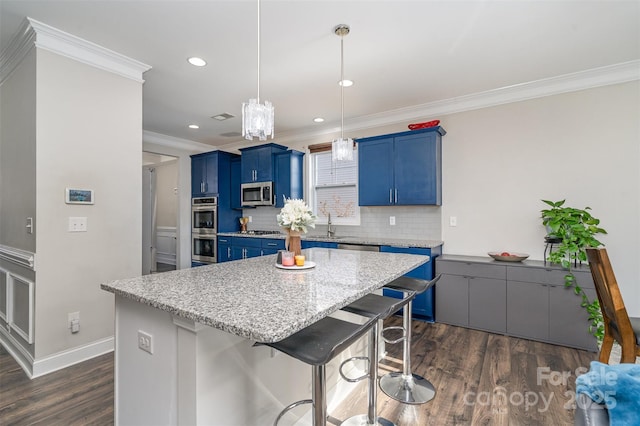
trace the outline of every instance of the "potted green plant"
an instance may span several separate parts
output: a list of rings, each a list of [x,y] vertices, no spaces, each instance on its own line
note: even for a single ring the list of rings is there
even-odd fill
[[[576,267],[578,262],[587,262],[585,247],[598,247],[603,245],[595,236],[608,233],[603,229],[599,227],[600,220],[592,216],[590,212],[591,208],[587,207],[580,209],[564,206],[566,200],[555,201],[541,200],[551,208],[541,210],[543,223],[547,228],[549,237],[560,241],[557,248],[549,253],[547,260],[553,263],[559,264],[568,271],[565,277],[565,287],[573,286],[575,294],[582,298],[581,306],[587,310],[590,323],[589,330],[600,342],[604,335],[604,325],[598,299],[590,300],[582,288],[576,281],[571,269],[572,265]]]

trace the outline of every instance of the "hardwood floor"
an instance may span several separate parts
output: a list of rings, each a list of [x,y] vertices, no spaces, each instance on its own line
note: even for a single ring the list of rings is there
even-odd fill
[[[1,345],[0,348],[0,425],[113,425],[114,388],[113,375],[114,367],[113,352],[31,380]]]
[[[427,378],[436,386],[437,393],[435,399],[424,405],[404,405],[391,400],[383,392],[378,393],[379,415],[396,422],[397,426],[450,425],[573,425],[573,392],[575,388],[575,370],[580,367],[588,368],[590,361],[597,357],[594,353],[440,324],[413,321],[412,363],[414,372]],[[30,381],[4,349],[0,346],[0,425],[113,425],[113,354],[108,354]],[[344,419],[354,414],[366,413],[366,381],[362,381],[344,404],[330,414],[333,418]],[[388,354],[380,367],[380,374],[402,370],[402,345],[387,345]],[[401,319],[396,317],[387,320],[385,325],[401,325]],[[563,382],[563,372],[568,378]]]
[[[573,409],[576,369],[582,367],[588,370],[590,361],[597,358],[595,353],[441,324],[413,321],[412,371],[426,378],[436,387],[436,396],[432,401],[421,405],[404,405],[391,399],[382,392],[378,393],[378,415],[394,422],[399,426],[446,425],[573,425]],[[366,413],[367,399],[366,382],[362,382],[348,401],[341,405],[342,409],[330,414],[339,419],[347,418],[353,413]],[[387,345],[387,354],[380,367],[380,375],[402,370],[402,344]],[[402,324],[401,318],[396,317],[385,320],[385,326]]]

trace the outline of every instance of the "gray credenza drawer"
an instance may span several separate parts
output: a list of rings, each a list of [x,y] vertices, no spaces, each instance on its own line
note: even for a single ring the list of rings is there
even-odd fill
[[[540,268],[516,266],[506,266],[507,281],[528,282],[555,285],[564,285],[565,277],[568,271],[555,268]],[[579,285],[584,288],[595,288],[592,280],[591,273],[586,271],[574,270],[573,273]]]
[[[437,273],[456,275],[498,279],[506,280],[506,273],[505,266],[503,265],[480,264],[476,263],[455,261],[436,261],[436,267]]]

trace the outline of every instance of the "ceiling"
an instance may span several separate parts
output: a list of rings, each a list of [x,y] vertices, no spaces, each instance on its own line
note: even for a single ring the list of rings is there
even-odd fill
[[[342,23],[350,25],[352,33],[345,37],[345,77],[356,83],[345,91],[345,128],[349,130],[350,120],[362,120],[397,110],[557,76],[640,59],[640,1],[452,1],[398,1],[261,0],[261,100],[269,100],[275,105],[275,138],[297,134],[328,134],[340,128],[340,39],[332,29]],[[0,51],[4,49],[27,16],[152,66],[144,75],[143,104],[143,130],[220,147],[241,141],[241,103],[257,95],[257,0],[213,0],[25,1],[0,0]],[[208,61],[206,68],[192,67],[185,59],[196,55]],[[225,112],[236,117],[220,122],[210,117]],[[318,125],[311,120],[319,115],[327,121]],[[201,125],[197,131],[187,128],[190,123]]]

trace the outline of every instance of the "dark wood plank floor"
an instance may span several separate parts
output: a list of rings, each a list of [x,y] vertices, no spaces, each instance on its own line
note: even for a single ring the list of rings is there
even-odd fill
[[[432,401],[421,405],[407,405],[398,403],[379,391],[378,396],[379,415],[395,422],[398,426],[449,425],[573,425],[576,369],[589,367],[590,361],[596,359],[596,353],[494,334],[453,326],[413,321],[412,371],[426,378],[436,387],[436,396]],[[367,399],[366,381],[331,416],[340,419],[345,419],[352,413],[366,413]],[[387,355],[380,367],[380,374],[402,370],[402,344],[387,345]],[[385,326],[402,324],[401,318],[396,317],[385,320]],[[560,378],[564,375],[568,378],[564,381]]]
[[[435,425],[573,425],[573,392],[575,388],[575,370],[580,367],[588,368],[589,362],[597,357],[594,353],[440,324],[434,324],[415,321],[413,325],[414,341],[412,355],[414,372],[427,378],[436,386],[437,393],[435,399],[426,404],[414,406],[397,403],[379,392],[379,414],[395,422],[398,426]],[[113,425],[113,354],[108,354],[30,381],[4,349],[0,347],[0,425]],[[366,382],[363,381],[343,404],[330,415],[334,418],[343,419],[355,413],[366,413]],[[387,345],[388,353],[380,368],[380,374],[401,370],[402,345]],[[390,318],[385,325],[401,325],[401,318]],[[544,372],[538,368],[547,368],[552,380],[539,376]],[[565,372],[570,375],[564,384],[559,378]]]
[[[114,368],[113,353],[106,354],[73,366],[30,380],[19,366],[1,345],[0,348],[0,425],[109,425],[114,423],[114,385],[113,376]]]

